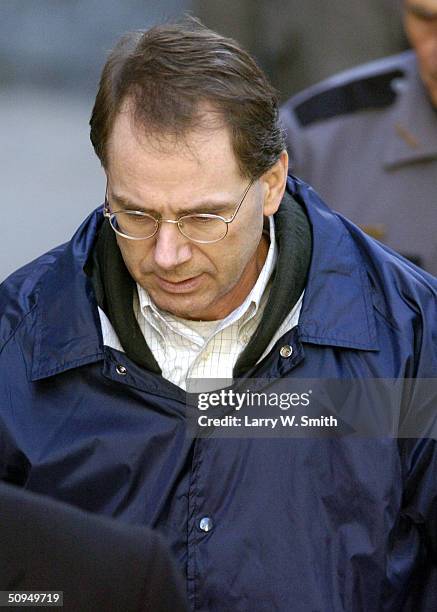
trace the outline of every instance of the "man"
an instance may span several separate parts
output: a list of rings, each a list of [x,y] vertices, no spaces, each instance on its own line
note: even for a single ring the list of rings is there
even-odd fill
[[[106,203],[91,214],[70,241],[17,272],[5,282],[0,293],[1,331],[1,463],[4,479],[100,513],[159,529],[166,536],[186,575],[187,594],[193,610],[396,610],[410,598],[417,611],[432,591],[437,461],[433,440],[386,438],[383,417],[370,402],[370,379],[400,379],[405,390],[394,404],[393,422],[434,414],[432,389],[419,403],[418,392],[403,379],[435,379],[437,370],[436,337],[436,283],[330,211],[306,184],[286,176],[287,162],[274,92],[255,62],[233,42],[191,20],[125,36],[114,50],[104,68],[91,120],[91,140],[107,174]],[[299,381],[332,379],[357,382],[369,412],[367,420],[378,437],[293,437],[256,439],[247,433],[226,440],[210,427],[206,435],[188,436],[192,400],[184,391],[189,379],[234,378],[234,385],[220,396],[247,384],[283,383],[289,392]],[[326,391],[320,400],[332,410],[341,409]]]
[[[437,0],[404,0],[404,26],[413,50],[359,67],[333,77],[291,98],[283,107],[281,113],[283,125],[286,129],[291,171],[315,187],[332,207],[358,223],[364,230],[437,276],[437,202],[436,198],[437,154]]]
[[[129,526],[113,520],[88,514],[64,504],[0,483],[0,589],[10,596],[20,597],[23,591],[49,591],[62,592],[59,598],[52,596],[51,601],[62,605],[63,612],[76,612],[80,610],[137,612],[141,611],[168,612],[172,610],[185,611],[186,607],[183,582],[161,537],[145,528]],[[9,598],[3,593],[4,598],[0,605],[7,603]],[[47,596],[44,603],[46,608],[51,599]],[[25,602],[33,608],[31,597]]]

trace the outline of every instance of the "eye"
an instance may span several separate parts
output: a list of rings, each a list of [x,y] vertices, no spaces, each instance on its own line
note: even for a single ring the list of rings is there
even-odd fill
[[[150,216],[143,213],[139,211],[127,211],[120,213],[116,213],[119,220],[132,225],[138,226],[143,225],[147,225],[151,223],[154,223],[154,219]]]
[[[210,217],[198,215],[197,217],[197,215],[195,216],[190,217],[190,221],[195,223],[199,225],[206,225],[218,220],[214,217]]]
[[[131,219],[131,221],[135,222],[137,224],[142,224],[147,223],[152,221],[153,220],[149,217],[143,216],[132,216]]]

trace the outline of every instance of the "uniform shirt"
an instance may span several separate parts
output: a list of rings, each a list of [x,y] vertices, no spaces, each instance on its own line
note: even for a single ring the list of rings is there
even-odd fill
[[[367,64],[333,77],[291,98],[281,109],[281,119],[287,133],[287,143],[291,160],[291,171],[311,184],[333,208],[351,219],[371,235],[417,263],[433,274],[437,275],[437,112],[432,106],[418,72],[415,54],[409,51],[402,54]]]
[[[185,390],[187,378],[221,379],[231,380],[233,369],[239,355],[248,344],[262,317],[269,294],[272,274],[277,260],[277,249],[273,217],[269,217],[270,244],[266,259],[255,285],[242,304],[221,321],[196,321],[181,319],[157,308],[146,291],[138,284],[133,304],[135,316],[146,341],[162,371],[162,376]],[[279,327],[260,360],[269,352],[271,348],[282,335],[297,324],[303,297],[303,292],[298,301]],[[104,344],[123,351],[121,344],[105,313],[99,308]]]

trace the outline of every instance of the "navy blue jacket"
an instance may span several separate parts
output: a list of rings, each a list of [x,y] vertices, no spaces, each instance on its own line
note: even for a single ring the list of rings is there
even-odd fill
[[[157,375],[143,370],[122,353],[104,346],[92,285],[83,270],[102,220],[101,207],[84,222],[72,240],[11,275],[0,290],[0,468],[2,478],[88,510],[159,529],[168,539],[185,572],[188,597],[193,609],[214,612],[228,610],[321,612],[437,609],[436,576],[437,454],[433,440],[382,438],[219,439],[191,439],[185,435],[185,392]],[[291,177],[287,188],[306,208],[313,232],[313,255],[298,327],[288,331],[249,376],[270,379],[435,378],[437,374],[437,281],[363,234],[358,228],[326,207],[310,187]],[[199,525],[203,516],[212,519],[212,530],[202,531]],[[282,357],[279,350],[285,343],[294,347],[291,357]]]

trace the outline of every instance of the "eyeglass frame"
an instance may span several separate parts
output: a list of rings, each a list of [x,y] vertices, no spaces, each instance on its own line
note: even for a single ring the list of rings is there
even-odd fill
[[[147,240],[154,237],[157,233],[162,223],[169,223],[177,225],[180,233],[187,239],[195,243],[204,244],[213,244],[222,240],[227,236],[229,224],[234,220],[246,197],[251,187],[255,183],[256,179],[252,179],[246,188],[231,217],[227,219],[219,215],[208,213],[198,213],[183,215],[174,220],[160,217],[157,218],[150,214],[139,210],[131,210],[127,211],[120,210],[111,212],[108,199],[108,183],[106,184],[104,208],[103,213],[104,217],[108,219],[110,225],[114,232],[124,238],[137,241],[143,240]],[[191,238],[184,233],[181,228],[181,222],[183,219],[195,217],[218,219],[222,221],[226,224],[226,230],[224,236],[212,241],[198,240]],[[150,236],[139,238],[124,234],[116,229],[112,223],[112,220],[117,213],[126,213],[143,217],[148,217],[154,220],[155,224],[155,230]]]

